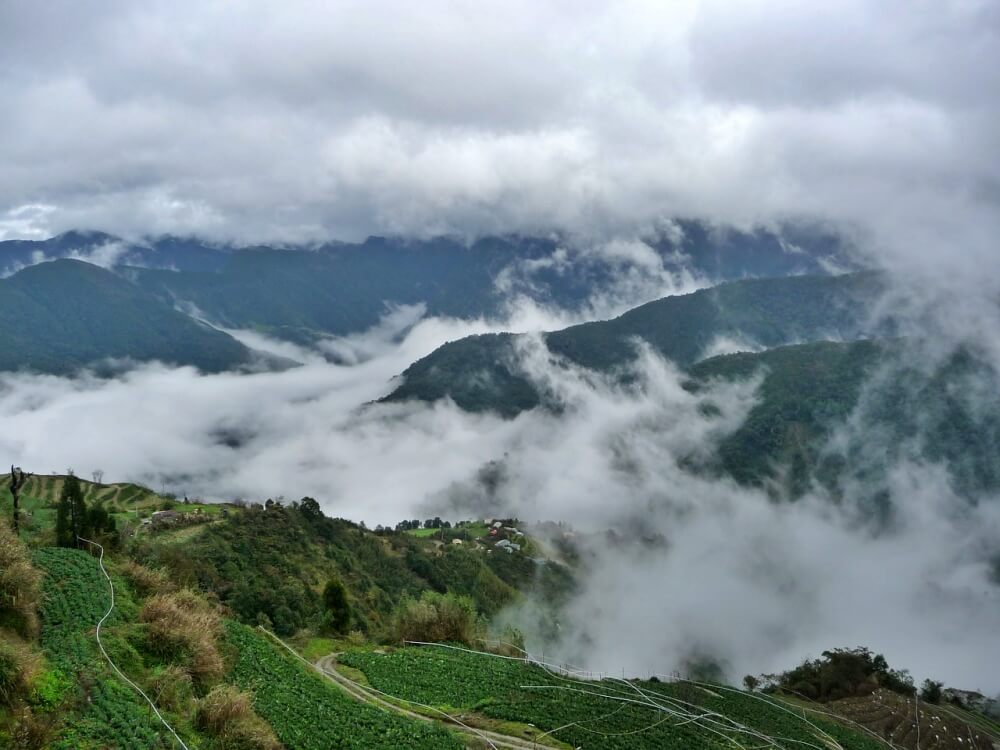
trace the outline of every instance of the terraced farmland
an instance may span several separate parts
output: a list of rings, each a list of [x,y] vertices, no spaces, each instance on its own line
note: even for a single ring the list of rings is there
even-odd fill
[[[830,708],[887,738],[897,747],[906,750],[914,750],[918,747],[923,750],[994,750],[995,743],[1000,744],[1000,732],[993,736],[984,731],[988,724],[984,724],[982,729],[969,724],[977,718],[946,706],[935,706],[923,702],[916,704],[913,698],[907,698],[882,689],[870,696],[839,700],[830,704]]]
[[[823,749],[840,746],[845,750],[883,750],[886,744],[836,722],[814,718],[805,719],[793,709],[738,691],[707,690],[688,683],[629,682],[615,680],[591,681],[571,680],[520,661],[440,647],[402,648],[385,654],[366,651],[350,651],[337,657],[342,664],[362,671],[374,687],[396,697],[449,709],[473,710],[493,719],[534,724],[574,747],[617,750],[672,749],[694,750],[756,746]]]
[[[41,642],[49,661],[71,687],[69,700],[79,708],[78,719],[61,731],[50,747],[56,750],[83,750],[112,747],[127,750],[144,750],[173,747],[172,743],[162,738],[159,724],[136,694],[112,673],[95,645],[94,628],[108,607],[109,593],[107,582],[100,570],[96,559],[80,550],[61,548],[45,548],[35,551],[34,563],[45,572]],[[118,608],[107,623],[113,624],[123,616]]]
[[[440,727],[397,716],[370,706],[360,704],[288,654],[284,653],[264,635],[244,625],[231,621],[226,624],[229,643],[238,650],[237,662],[229,678],[241,688],[253,692],[255,710],[269,722],[286,747],[298,750],[328,750],[335,748],[346,750],[446,750],[463,746],[452,734]]]

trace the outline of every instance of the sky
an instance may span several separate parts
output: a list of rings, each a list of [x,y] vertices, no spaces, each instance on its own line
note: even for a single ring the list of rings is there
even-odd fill
[[[806,217],[851,237],[860,260],[891,271],[894,306],[913,309],[917,329],[946,352],[972,337],[1000,364],[1000,250],[1000,5],[989,0],[844,0],[828,7],[793,0],[413,2],[7,2],[0,4],[0,238],[43,238],[68,229],[98,229],[128,238],[168,233],[239,243],[302,243],[367,236],[559,232],[605,248],[628,247],[679,216],[747,227]],[[532,413],[511,421],[460,413],[452,404],[368,406],[407,365],[443,342],[475,331],[551,329],[572,322],[564,311],[539,309],[520,300],[501,320],[428,320],[419,309],[395,310],[376,330],[328,342],[349,366],[236,331],[254,345],[294,355],[306,366],[283,373],[205,375],[148,364],[111,379],[0,375],[1,453],[36,471],[75,469],[216,498],[314,495],[329,513],[383,524],[411,514],[480,512],[474,476],[488,461],[501,460],[509,475],[497,502],[526,517],[565,517],[595,527],[629,519],[649,523],[672,542],[666,549],[608,553],[578,600],[560,656],[598,669],[671,670],[696,648],[719,656],[736,674],[786,668],[825,648],[865,643],[919,675],[998,692],[1000,608],[984,562],[1000,527],[996,502],[961,512],[938,467],[899,465],[892,480],[910,512],[896,530],[878,538],[846,509],[811,496],[784,515],[754,491],[689,475],[676,457],[712,446],[754,403],[752,383],[713,394],[726,407],[720,421],[707,420],[670,365],[645,354],[636,361],[639,387],[630,392],[549,361],[535,338],[522,354],[534,377],[565,394],[573,406],[562,419]]]
[[[865,233],[872,246],[921,243],[940,253],[961,226],[966,247],[995,235],[1000,191],[996,91],[1000,90],[1000,8],[989,0],[847,0],[825,9],[803,0],[720,0],[656,2],[336,2],[27,2],[13,0],[0,4],[0,90],[5,112],[0,127],[0,237],[38,237],[77,227],[123,234],[192,234],[241,242],[297,242],[385,233],[416,234],[563,231],[601,237],[642,234],[667,217],[695,215],[743,225],[800,215],[819,216]],[[982,247],[963,250],[982,262]]]

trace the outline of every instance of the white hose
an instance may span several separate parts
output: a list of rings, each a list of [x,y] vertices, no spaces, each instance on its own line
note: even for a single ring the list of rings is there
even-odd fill
[[[465,724],[455,717],[437,708],[409,700],[390,695],[371,686],[363,686],[343,676],[338,676],[353,685],[361,692],[369,691],[377,693],[388,698],[433,711],[442,715],[456,724],[477,735],[495,750],[499,750],[495,744],[484,734],[476,728]],[[268,635],[310,668],[324,675],[330,675],[327,671],[309,662],[276,635],[262,626],[257,626],[260,630]]]
[[[115,597],[113,583],[103,564],[104,549],[102,545],[87,539],[77,537],[78,540],[98,547],[100,551],[99,564],[102,572],[108,580],[111,596],[111,602],[108,610],[96,625],[96,640],[101,651],[108,663],[121,679],[134,689],[144,698],[160,721],[173,736],[184,750],[189,750],[188,747],[162,715],[153,702],[140,687],[126,676],[113,661],[105,649],[101,640],[101,628],[106,619],[111,615],[115,605]]]

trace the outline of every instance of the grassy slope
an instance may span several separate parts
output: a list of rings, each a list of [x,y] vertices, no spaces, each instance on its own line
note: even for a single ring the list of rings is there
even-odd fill
[[[556,739],[581,748],[717,748],[728,744],[695,724],[681,724],[649,706],[620,703],[620,698],[636,691],[620,682],[572,683],[520,663],[438,649],[403,649],[380,655],[369,648],[344,654],[343,662],[362,671],[370,685],[399,697],[480,714],[486,727],[514,732],[528,724],[556,731]],[[156,747],[163,733],[134,694],[111,673],[95,647],[92,628],[107,607],[107,587],[94,558],[75,550],[44,548],[35,552],[36,563],[46,571],[42,642],[50,667],[45,679],[47,711],[61,722],[53,748]],[[400,718],[354,704],[256,631],[232,621],[226,626],[230,668],[226,679],[254,691],[257,711],[271,724],[288,747],[337,747],[338,738],[364,738],[354,747],[447,747],[451,740],[433,727],[413,728]],[[386,540],[342,521],[306,521],[293,509],[234,512],[182,550],[213,549],[217,535],[228,529],[236,539],[253,540],[245,549],[260,566],[269,563],[258,556],[260,545],[284,550],[288,539],[308,540],[309,553],[335,560],[334,569],[355,584],[359,581],[389,587],[409,570],[406,555],[412,548],[429,555],[435,543],[405,534]],[[684,684],[635,683],[653,701],[685,700],[771,735],[817,742],[816,731],[801,719],[747,695],[718,687],[707,691]],[[146,685],[164,662],[144,650],[143,627],[134,621],[142,602],[114,572],[119,607],[104,631],[107,647],[131,677]],[[810,719],[849,750],[866,750],[878,746],[844,725],[811,715]],[[155,504],[159,498],[147,490],[128,485],[100,487],[84,485],[90,498],[141,495],[140,503]],[[212,745],[191,726],[191,711],[168,716],[193,748]],[[531,562],[503,554],[490,562],[515,567],[490,571],[516,577],[535,573],[518,567]],[[342,640],[301,641],[312,657],[347,647]],[[59,492],[61,477],[35,477],[37,495],[49,499]],[[152,537],[164,548],[182,530]],[[295,558],[273,558],[297,573]],[[447,550],[430,563],[437,567],[454,552]],[[205,558],[195,564],[211,570],[212,562]],[[366,554],[387,556],[375,565]],[[462,557],[476,553],[458,549]]]
[[[61,725],[50,747],[56,750],[85,750],[111,747],[141,750],[174,746],[163,738],[164,730],[138,695],[114,674],[97,648],[93,629],[107,609],[110,597],[107,581],[99,569],[97,559],[82,551],[62,548],[43,548],[36,551],[35,562],[45,573],[45,597],[42,609],[42,645],[53,669],[52,682],[64,686],[57,707]],[[140,679],[135,648],[122,636],[137,613],[137,606],[127,588],[119,578],[116,582],[116,609],[101,632],[107,649],[136,679]],[[184,716],[167,716],[175,728],[190,740],[193,748],[201,746]]]
[[[78,549],[39,548],[34,555],[36,565],[45,572],[41,643],[50,666],[44,682],[49,688],[47,712],[58,722],[49,746],[57,750],[95,750],[99,748],[150,749],[176,746],[138,694],[114,674],[97,648],[94,627],[109,605],[109,589],[96,558]],[[365,706],[361,706],[250,628],[231,621],[225,625],[231,664],[226,680],[253,693],[256,709],[274,728],[288,748],[456,748],[461,746],[443,729],[411,721]],[[111,656],[129,677],[150,691],[150,679],[165,663],[145,650],[143,628],[135,621],[141,602],[112,568],[116,594],[116,608],[102,630],[102,638]],[[165,712],[166,718],[191,748],[212,748],[217,746],[192,726],[193,703],[183,712]]]
[[[354,750],[409,748],[413,750],[435,750],[462,747],[461,743],[440,727],[400,717],[380,709],[358,703],[286,652],[261,633],[239,623],[229,622],[227,628],[229,641],[238,651],[231,677],[237,686],[254,693],[256,710],[272,725],[286,747],[307,750],[324,750],[338,748]]]

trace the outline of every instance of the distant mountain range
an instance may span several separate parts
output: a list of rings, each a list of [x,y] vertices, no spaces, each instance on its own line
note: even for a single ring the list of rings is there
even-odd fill
[[[62,374],[108,358],[188,364],[209,371],[230,369],[254,362],[254,354],[231,337],[179,312],[183,310],[222,328],[252,329],[308,346],[325,337],[355,333],[376,325],[392,305],[422,305],[428,314],[467,317],[499,314],[513,293],[566,309],[576,309],[611,286],[624,261],[614,253],[580,252],[568,256],[563,243],[556,238],[488,237],[468,245],[449,238],[418,240],[373,237],[360,244],[331,243],[309,248],[235,247],[173,237],[131,243],[104,233],[75,231],[42,241],[0,241],[0,282],[6,291],[0,307],[0,343],[5,343],[0,369],[23,369]],[[779,235],[765,230],[748,233],[690,222],[679,222],[673,239],[655,238],[648,243],[665,267],[692,272],[705,279],[813,272],[847,263],[839,239],[816,229],[789,228]]]
[[[629,365],[641,343],[686,371],[689,389],[697,390],[714,379],[746,378],[763,372],[759,401],[745,422],[700,469],[796,496],[817,482],[836,492],[850,477],[876,478],[890,453],[946,462],[962,492],[1000,488],[1000,410],[994,401],[973,405],[960,398],[964,391],[997,393],[997,374],[968,351],[922,369],[911,366],[922,355],[909,353],[892,319],[873,316],[887,280],[878,273],[787,275],[829,266],[837,248],[821,242],[814,253],[788,248],[788,240],[767,234],[711,233],[695,223],[685,227],[686,266],[728,277],[756,271],[782,274],[775,278],[746,278],[641,305],[620,316],[541,335],[553,361],[630,379]],[[495,280],[519,263],[536,266],[529,291],[540,299],[572,307],[609,284],[614,267],[584,260],[558,271],[550,263],[559,246],[555,240],[491,238],[467,246],[444,239],[415,242],[371,238],[360,245],[327,245],[316,249],[224,248],[170,237],[145,246],[126,245],[107,235],[74,232],[45,242],[0,242],[0,263],[25,266],[0,282],[0,368],[69,375],[84,367],[115,368],[114,360],[190,365],[206,372],[295,364],[252,351],[231,336],[180,311],[186,307],[222,326],[253,328],[306,344],[322,337],[362,330],[378,321],[388,304],[423,304],[429,313],[473,316],[495,311],[503,299]],[[452,399],[460,408],[512,417],[530,408],[563,406],[524,371],[519,351],[526,336],[493,334],[452,341],[409,366],[385,401]],[[862,405],[879,432],[883,456],[824,453],[831,432]],[[678,262],[664,244],[658,251],[665,262]],[[98,260],[111,270],[75,258]]]
[[[863,272],[836,276],[805,276],[732,282],[686,295],[669,297],[640,306],[615,319],[577,325],[542,337],[555,366],[565,363],[618,377],[623,386],[635,382],[629,366],[643,344],[683,369],[688,390],[701,391],[714,381],[761,377],[756,402],[744,423],[722,440],[710,460],[691,456],[683,459],[692,468],[766,488],[782,497],[797,497],[816,485],[840,495],[849,482],[864,482],[877,512],[887,468],[902,459],[945,465],[957,492],[970,496],[1000,489],[1000,400],[981,395],[1000,392],[1000,376],[972,349],[958,350],[940,361],[911,341],[897,338],[897,321],[873,315],[886,281],[879,273]],[[527,371],[521,348],[528,336],[490,334],[466,338],[446,344],[404,370],[399,386],[382,401],[451,399],[465,411],[491,411],[509,418],[538,407],[559,411],[567,406]],[[865,428],[832,451],[829,438],[853,416],[863,417]],[[711,356],[719,342],[738,348],[762,350]]]
[[[425,240],[372,237],[361,243],[329,243],[313,247],[232,247],[170,236],[133,244],[103,233],[70,232],[45,241],[0,241],[0,272],[11,272],[40,261],[68,256],[127,271],[131,281],[169,304],[189,303],[210,321],[232,328],[250,328],[306,344],[322,336],[355,333],[377,324],[389,305],[423,304],[431,315],[473,317],[500,313],[513,292],[565,309],[576,309],[612,284],[628,254],[579,250],[566,254],[567,243],[555,238],[488,237],[468,245],[448,237]],[[764,230],[748,233],[689,221],[677,223],[681,234],[649,239],[649,246],[667,269],[688,271],[711,283],[735,278],[815,273],[850,264],[838,237],[817,229],[783,228],[780,234]]]
[[[228,335],[196,321],[150,295],[120,276],[99,267],[76,260],[63,259],[29,267],[0,282],[0,370],[26,370],[66,375],[82,367],[112,358],[139,361],[157,360],[176,365],[193,365],[206,372],[217,372],[251,364],[258,356]]]
[[[567,362],[603,372],[625,364],[635,357],[637,343],[643,342],[659,354],[685,368],[713,353],[712,348],[729,340],[745,348],[769,348],[792,343],[822,340],[850,340],[892,332],[892,322],[871,319],[871,308],[882,292],[883,278],[874,272],[862,272],[837,276],[799,276],[731,282],[690,294],[669,297],[642,305],[612,320],[587,323],[542,335],[549,351]],[[540,404],[545,397],[531,383],[528,374],[521,371],[516,347],[525,338],[507,334],[486,334],[450,342],[410,366],[402,375],[402,383],[385,399],[389,401],[413,399],[431,401],[450,396],[461,408],[472,411],[495,411],[509,417]]]

